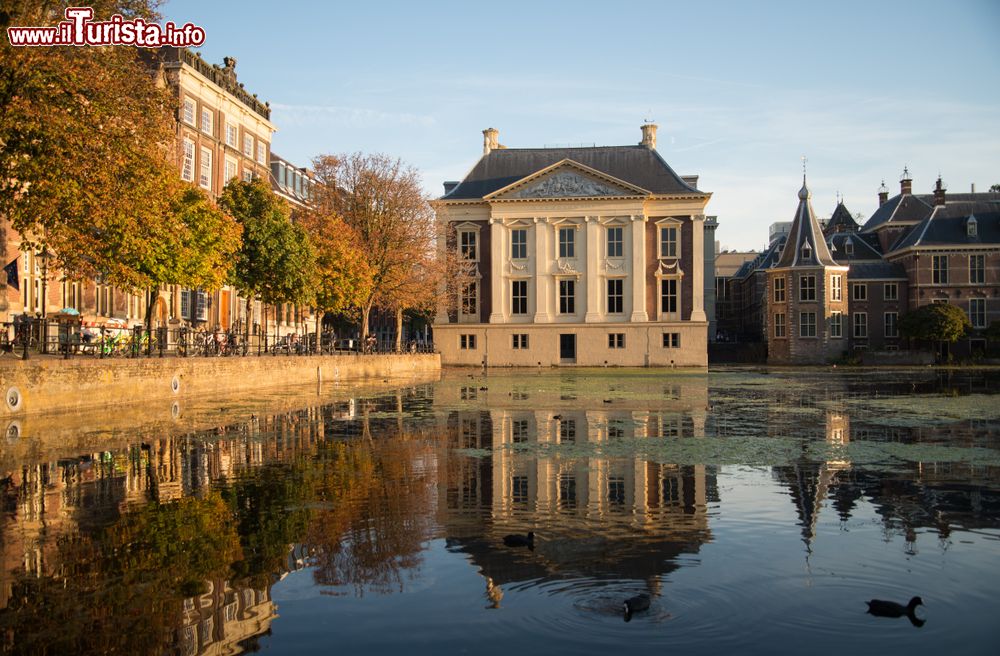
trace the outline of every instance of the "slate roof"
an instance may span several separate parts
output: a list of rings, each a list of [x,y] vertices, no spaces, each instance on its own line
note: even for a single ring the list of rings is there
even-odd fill
[[[879,261],[875,262],[851,262],[848,276],[850,280],[860,280],[867,279],[869,280],[894,279],[907,280],[905,269],[901,264],[884,261]]]
[[[843,202],[840,202],[824,228],[824,233],[828,236],[836,233],[851,232],[857,232],[860,227],[847,209]]]
[[[441,199],[445,200],[464,199],[479,199],[558,162],[568,159],[644,189],[655,194],[691,194],[708,195],[687,184],[670,167],[656,151],[643,145],[577,148],[503,148],[493,150],[481,158],[460,184]]]
[[[930,215],[903,237],[891,250],[897,250],[917,246],[969,246],[1000,243],[1000,194],[977,194],[974,196],[998,196],[996,200],[979,199],[972,201],[962,201],[949,196],[945,205],[935,207]],[[968,221],[970,216],[974,216],[976,221],[976,236],[968,235]]]
[[[913,224],[926,218],[933,211],[934,197],[930,194],[925,195],[901,194],[890,199],[876,210],[862,228],[862,232],[870,232],[887,223],[906,224]]]
[[[805,176],[803,176],[803,185],[798,194],[800,201],[788,237],[777,264],[778,267],[801,266],[837,266],[829,250],[819,222],[816,217],[811,204],[811,194],[806,184]],[[809,248],[807,254],[802,247],[808,244]]]
[[[764,251],[751,261],[746,262],[738,269],[734,275],[737,278],[745,278],[757,270],[765,270],[774,266],[777,261],[787,237],[783,235],[778,238]]]
[[[852,264],[857,261],[878,260],[882,258],[882,254],[878,246],[878,238],[872,239],[876,235],[864,235],[857,233],[842,232],[831,235],[828,240],[833,257],[840,264]],[[848,242],[852,247],[849,251]]]

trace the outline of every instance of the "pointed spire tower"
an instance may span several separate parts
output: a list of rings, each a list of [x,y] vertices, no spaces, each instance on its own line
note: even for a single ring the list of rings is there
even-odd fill
[[[841,356],[846,349],[847,283],[848,267],[839,265],[833,258],[811,204],[811,196],[803,169],[803,184],[798,194],[799,202],[788,237],[778,260],[768,272],[767,299],[767,320],[768,362],[778,364],[822,364]]]

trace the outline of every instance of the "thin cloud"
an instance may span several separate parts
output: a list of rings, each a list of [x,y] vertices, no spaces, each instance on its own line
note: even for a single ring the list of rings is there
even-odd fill
[[[433,116],[408,113],[388,112],[374,109],[329,105],[302,105],[275,103],[270,106],[280,115],[280,121],[298,125],[311,124],[356,126],[379,125],[390,123],[428,127],[432,126],[437,122]]]

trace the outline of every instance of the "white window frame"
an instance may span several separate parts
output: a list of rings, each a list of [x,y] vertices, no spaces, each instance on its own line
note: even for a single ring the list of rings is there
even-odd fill
[[[970,298],[968,315],[973,328],[980,329],[987,327],[986,314],[986,298]],[[973,308],[978,305],[978,310]]]
[[[213,172],[212,149],[203,146],[201,149],[201,160],[199,166],[199,186],[210,191],[212,190],[212,176]]]
[[[841,339],[843,336],[843,315],[841,311],[832,311],[830,319],[830,337],[834,339]]]
[[[681,248],[681,226],[679,221],[671,220],[658,224],[657,237],[657,247],[658,259],[679,259]]]
[[[898,301],[898,284],[894,282],[888,282],[883,284],[883,300],[888,301]]]
[[[244,168],[242,175],[242,180],[248,183],[252,182],[254,177],[254,173],[252,169],[248,168]]]
[[[528,240],[526,228],[519,227],[511,229],[511,259],[516,260],[523,260],[527,259],[527,246]]]
[[[576,305],[575,303],[577,291],[575,278],[558,278],[556,282],[557,292],[557,314],[564,316],[571,316],[576,314]],[[568,289],[570,293],[563,293]]]
[[[612,225],[606,226],[605,231],[606,258],[624,258],[624,227],[620,225]],[[612,239],[612,235],[616,235],[617,239]]]
[[[262,164],[266,164],[266,156],[267,144],[258,138],[257,142],[256,153],[256,158],[258,163]]]
[[[528,295],[528,289],[529,285],[527,279],[516,279],[511,281],[511,315],[519,316],[523,316],[527,315],[529,310]],[[522,288],[519,291],[518,287]],[[524,293],[517,293],[520,291]],[[520,304],[521,308],[518,307]]]
[[[855,339],[868,339],[868,321],[867,312],[853,312],[852,329],[852,334]]]
[[[866,302],[868,299],[868,287],[866,283],[852,283],[852,301]]]
[[[227,156],[225,159],[225,182],[227,185],[230,181],[238,176],[238,164],[236,160]]]
[[[463,284],[460,290],[459,307],[460,316],[464,318],[478,317],[480,309],[479,302],[479,280],[474,280]]]
[[[817,299],[816,278],[817,278],[815,274],[800,274],[798,278],[799,288],[799,302],[815,302]],[[810,281],[810,285],[805,285],[805,281]],[[809,292],[809,298],[806,298],[806,292]]]
[[[842,285],[843,277],[841,274],[832,274],[830,280],[831,301],[842,301],[843,295],[842,296],[843,283]]]
[[[252,158],[254,154],[254,137],[248,134],[244,134],[243,141],[243,153],[247,158]]]
[[[799,338],[817,338],[817,313],[814,311],[801,311],[799,314]]]
[[[932,255],[932,284],[949,284],[949,259],[947,255]]]
[[[970,284],[985,284],[985,254],[969,254],[969,280]],[[974,267],[972,263],[977,262],[978,266]]]
[[[557,257],[560,259],[575,259],[576,255],[576,231],[577,229],[575,225],[563,225],[557,227]]]
[[[678,275],[672,276],[661,276],[657,278],[657,304],[658,320],[662,321],[667,320],[681,320],[682,294],[682,278]],[[664,301],[669,298],[673,298],[673,308],[664,309]],[[665,293],[672,286],[672,293]],[[670,285],[667,284],[669,280]]]
[[[193,127],[196,127],[196,102],[191,98],[186,96],[183,100],[181,113],[183,122]]]
[[[459,228],[457,232],[458,251],[460,259],[465,262],[478,262],[480,253],[479,244],[479,230],[472,228]],[[471,249],[471,257],[468,255]]]
[[[183,140],[183,154],[181,176],[182,179],[188,182],[194,182],[195,178],[195,144],[193,140],[185,137]]]
[[[783,312],[778,312],[773,315],[774,338],[786,338],[787,334],[786,321],[786,314]]]
[[[200,131],[210,136],[214,136],[214,113],[212,109],[206,107],[202,107],[200,121],[199,125]]]
[[[883,318],[884,333],[883,336],[887,338],[899,338],[898,323],[898,312],[885,312]]]
[[[773,286],[773,301],[776,303],[784,303],[786,300],[786,278],[783,276],[777,276],[773,278],[774,285]]]
[[[625,310],[624,297],[625,299],[625,291],[624,278],[607,278],[606,291],[606,310],[607,314],[623,314]],[[611,289],[614,286],[618,288],[615,290]]]
[[[238,138],[238,127],[227,119],[225,122],[226,136],[226,144],[235,149],[239,149]]]

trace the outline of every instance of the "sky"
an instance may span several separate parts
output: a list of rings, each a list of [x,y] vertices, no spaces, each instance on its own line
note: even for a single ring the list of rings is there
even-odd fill
[[[766,245],[768,225],[794,217],[805,157],[814,209],[820,217],[832,214],[840,194],[851,213],[871,216],[882,180],[895,196],[904,165],[909,168],[916,193],[930,193],[939,174],[952,192],[986,191],[1000,176],[1000,0],[787,2],[783,1],[629,1],[395,2],[170,0],[161,8],[166,20],[194,23],[206,29],[206,43],[196,50],[211,64],[235,56],[239,81],[272,106],[273,152],[303,167],[318,155],[360,151],[389,153],[418,169],[428,194],[440,197],[444,180],[461,180],[482,155],[482,129],[494,127],[507,147],[637,144],[645,119],[659,124],[657,150],[679,175],[700,175],[699,188],[713,194],[706,213],[718,216],[717,238],[723,249],[760,249]]]

